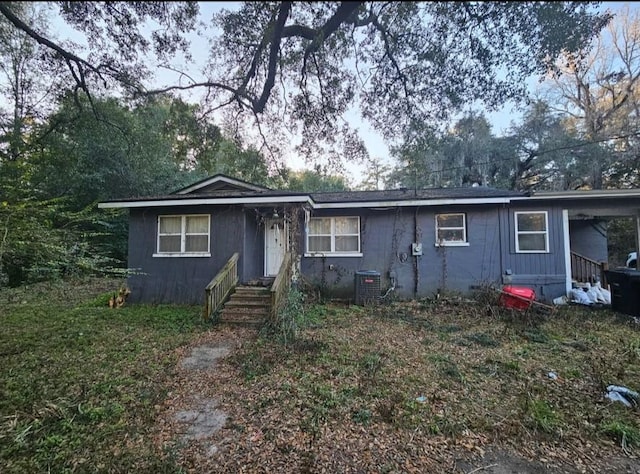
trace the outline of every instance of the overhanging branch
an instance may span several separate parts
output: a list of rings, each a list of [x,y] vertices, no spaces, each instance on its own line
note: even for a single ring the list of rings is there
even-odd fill
[[[44,37],[38,33],[14,14],[9,7],[9,2],[0,2],[0,13],[17,28],[26,34],[40,44],[54,51],[64,59],[76,83],[77,87],[81,89],[90,97],[91,95],[85,80],[85,71],[90,71],[95,73],[100,79],[104,80],[98,68],[97,68],[85,60],[68,51],[52,41]]]

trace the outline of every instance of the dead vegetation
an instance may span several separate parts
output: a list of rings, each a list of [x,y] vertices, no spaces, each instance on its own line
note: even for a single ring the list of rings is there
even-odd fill
[[[367,307],[339,305],[312,305],[298,315],[299,331],[285,344],[273,333],[244,333],[244,339],[236,340],[235,350],[212,371],[195,376],[185,372],[173,381],[157,442],[160,448],[175,454],[187,471],[218,472],[469,472],[473,466],[482,466],[485,453],[503,452],[536,462],[542,472],[638,472],[637,454],[640,443],[640,412],[604,398],[605,386],[616,383],[637,390],[640,378],[640,332],[632,320],[606,310],[567,307],[550,314],[533,310],[526,313],[498,308],[491,295],[471,301],[455,298]],[[178,447],[168,413],[186,404],[195,392],[215,397],[228,417],[225,427],[209,439]],[[233,338],[234,328],[214,327],[199,343]]]

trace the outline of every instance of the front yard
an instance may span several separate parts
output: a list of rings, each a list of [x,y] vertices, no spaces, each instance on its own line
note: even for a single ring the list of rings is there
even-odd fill
[[[482,454],[496,449],[536,460],[541,472],[555,469],[576,472],[618,472],[628,465],[640,468],[635,458],[640,441],[640,412],[603,398],[609,383],[640,389],[640,326],[611,311],[585,308],[564,308],[551,316],[502,311],[490,304],[455,300],[400,303],[376,308],[318,305],[308,309],[303,319],[307,327],[285,346],[265,333],[252,342],[242,346],[207,378],[212,393],[217,393],[230,420],[217,437],[219,455],[198,459],[216,472],[469,472],[472,466],[482,466]]]
[[[120,282],[113,280],[92,280],[81,282],[42,284],[0,291],[0,473],[127,472],[177,473],[179,467],[172,459],[159,455],[153,442],[152,433],[155,428],[155,406],[165,399],[167,382],[177,361],[173,349],[189,342],[205,326],[199,325],[200,307],[127,307],[116,310],[107,307],[109,292],[116,291]]]
[[[2,316],[0,402],[0,464],[2,472],[298,472],[468,472],[489,466],[492,452],[534,461],[535,472],[639,472],[637,457],[640,441],[640,411],[603,398],[609,384],[640,390],[640,324],[608,310],[566,307],[551,315],[502,311],[485,299],[473,302],[456,299],[393,304],[376,307],[313,304],[296,315],[300,330],[285,343],[273,332],[199,324],[200,308],[129,306],[116,310],[107,308],[104,293],[111,283],[98,286],[40,289],[36,298],[16,290],[0,292]],[[212,398],[227,415],[225,426],[210,437],[187,444],[178,441],[178,428],[170,415],[196,397]],[[210,370],[186,371],[178,363],[193,346],[233,342],[233,350]]]

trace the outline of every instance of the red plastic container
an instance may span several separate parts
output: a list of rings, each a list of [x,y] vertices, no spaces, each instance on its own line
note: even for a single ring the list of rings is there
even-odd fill
[[[524,287],[508,286],[504,286],[499,299],[500,304],[505,307],[522,310],[528,309],[535,299],[535,291],[532,289]]]

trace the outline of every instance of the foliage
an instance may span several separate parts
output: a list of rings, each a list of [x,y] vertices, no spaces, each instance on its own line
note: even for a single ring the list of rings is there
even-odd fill
[[[180,143],[181,130],[170,130],[172,123],[170,113],[171,102],[158,100],[130,109],[114,98],[94,102],[93,109],[86,107],[78,110],[72,98],[67,98],[58,110],[42,128],[42,136],[33,158],[34,170],[30,180],[41,196],[70,196],[78,209],[101,200],[160,194],[187,184],[189,177],[188,172],[181,172],[180,156],[174,152],[174,144]]]
[[[566,127],[562,116],[553,110],[550,104],[542,100],[536,100],[526,110],[521,123],[512,126],[509,135],[511,140],[515,145],[513,156],[513,169],[509,182],[511,188],[529,190],[543,189],[550,190],[563,190],[571,188],[575,183],[575,154],[584,144]]]
[[[98,218],[92,208],[76,212],[69,211],[64,200],[37,201],[29,199],[16,202],[3,201],[0,205],[0,287],[7,286],[14,287],[27,282],[33,282],[80,275],[113,274],[121,273],[123,250],[119,245],[123,242],[112,239],[117,234],[126,236],[126,222],[119,216],[115,216],[111,219]]]
[[[169,352],[184,344],[199,331],[199,309],[190,307],[126,307],[116,310],[92,304],[93,299],[107,290],[116,291],[120,280],[81,280],[68,283],[42,284],[0,291],[0,311],[3,316],[3,337],[0,342],[3,365],[0,386],[0,462],[5,473],[42,472],[126,472],[134,468],[138,472],[178,472],[182,471],[169,455],[158,450],[151,441],[157,405],[166,397],[165,380],[177,361]]]
[[[2,238],[0,248],[0,283],[15,286],[21,283],[68,276],[72,274],[105,273],[122,266],[126,259],[127,231],[126,215],[120,212],[103,212],[96,209],[95,202],[112,197],[126,197],[164,192],[183,183],[188,173],[182,173],[171,152],[171,142],[164,138],[158,115],[164,109],[157,107],[141,107],[131,111],[111,99],[93,103],[99,117],[86,108],[79,110],[67,100],[46,124],[32,127],[32,143],[19,159],[0,161],[2,200],[0,204],[0,231]]]
[[[635,218],[631,217],[625,218],[618,218],[611,221],[607,229],[609,265],[613,268],[617,266],[625,266],[628,254],[632,251],[637,250],[635,223]]]
[[[23,32],[14,28],[5,17],[0,16],[0,161],[15,161],[29,154],[31,132],[36,124],[50,113],[58,93],[65,78],[60,66],[56,66],[53,52],[32,40]],[[51,6],[45,3],[23,2],[12,2],[12,7],[30,24],[42,32],[48,34],[49,27],[47,19],[51,12]],[[39,74],[45,69],[48,74]]]
[[[220,96],[235,95],[245,108],[258,114],[286,99],[293,124],[300,125],[303,141],[302,152],[313,154],[319,141],[332,142],[340,131],[339,118],[356,100],[363,114],[386,137],[398,137],[413,123],[433,123],[459,110],[463,104],[479,100],[491,106],[524,94],[524,79],[533,73],[545,72],[550,65],[546,58],[554,58],[564,49],[575,50],[602,27],[607,17],[592,14],[586,4],[563,5],[550,3],[488,4],[437,4],[426,2],[331,2],[257,4],[247,1],[237,12],[224,11],[215,18],[223,31],[216,49],[217,82],[230,87]],[[496,72],[507,64],[509,76],[501,80]]]
[[[640,428],[636,411],[604,399],[603,387],[610,382],[637,390],[640,337],[632,320],[605,310],[577,307],[559,307],[553,318],[540,319],[536,330],[547,335],[534,343],[525,335],[530,329],[486,310],[486,305],[443,299],[431,302],[398,302],[382,307],[315,305],[306,307],[307,324],[300,326],[295,340],[287,342],[240,328],[202,332],[199,308],[138,305],[114,310],[104,307],[104,296],[119,287],[121,280],[82,280],[48,283],[0,291],[0,305],[6,337],[0,340],[4,366],[0,388],[0,458],[4,472],[125,472],[185,472],[196,468],[211,473],[244,470],[307,472],[310,468],[338,472],[357,470],[435,472],[450,471],[497,447],[528,459],[546,459],[545,465],[570,470],[623,470],[634,465]],[[203,440],[183,445],[175,440],[185,425],[163,417],[187,402],[214,394],[228,418],[224,429]],[[226,345],[235,340],[231,355],[219,361],[215,370],[181,372],[175,368],[188,343]],[[559,374],[555,380],[547,376],[549,370]]]
[[[239,122],[261,118],[274,130],[282,128],[284,116],[288,130],[301,132],[300,153],[319,156],[323,143],[340,146],[345,153],[362,154],[362,145],[349,127],[344,127],[341,119],[353,105],[360,104],[360,113],[388,138],[398,138],[412,124],[440,122],[476,99],[491,107],[524,95],[526,78],[533,74],[545,74],[562,51],[577,52],[607,23],[609,15],[597,13],[590,2],[463,3],[403,2],[243,2],[237,11],[222,10],[213,20],[222,33],[211,42],[211,62],[205,70],[206,80],[180,75],[180,81],[159,91],[205,89],[211,109],[223,107],[234,112]],[[89,51],[86,56],[47,37],[20,19],[20,11],[11,3],[0,4],[0,12],[10,24],[56,52],[56,61],[68,67],[74,89],[90,95],[100,80],[109,87],[115,83],[138,94],[148,93],[143,80],[149,76],[149,67],[141,62],[144,54],[152,54],[164,65],[177,53],[186,52],[185,33],[194,30],[198,8],[195,2],[56,2],[66,25],[87,35]]]
[[[637,185],[638,113],[640,97],[637,91],[640,83],[640,58],[637,53],[640,43],[640,15],[631,13],[627,5],[591,43],[579,53],[565,52],[558,60],[558,72],[547,78],[546,96],[555,110],[562,112],[565,122],[564,127],[581,140],[581,146],[572,149],[573,160],[567,163],[567,188],[572,189],[579,188],[602,189],[612,187],[629,187]]]
[[[252,147],[244,148],[241,144],[222,137],[218,145],[210,156],[206,158],[201,158],[196,161],[196,169],[203,172],[207,176],[220,173],[247,181],[253,183],[265,186],[271,184],[272,179],[269,175],[269,168],[267,162],[262,154]]]
[[[481,114],[470,113],[458,120],[452,128],[441,134],[426,130],[414,130],[404,144],[392,150],[399,164],[387,178],[387,186],[392,187],[398,186],[414,188],[435,187],[455,187],[477,185],[496,187],[510,187],[514,181],[512,164],[516,161],[514,143],[510,138],[497,137],[493,135],[491,128],[485,116]]]
[[[289,292],[283,308],[276,316],[276,321],[271,321],[265,326],[264,331],[274,334],[286,345],[296,340],[299,330],[305,325],[305,318],[304,295],[296,285],[291,285]]]
[[[3,198],[0,208],[0,284],[14,285],[73,274],[108,272],[118,267],[123,271],[127,254],[127,213],[96,209],[96,202],[108,199],[164,194],[204,177],[206,172],[222,172],[258,183],[266,183],[269,179],[265,159],[254,150],[242,150],[235,143],[222,137],[218,128],[199,115],[199,109],[176,99],[157,96],[130,108],[114,98],[94,100],[91,108],[84,100],[79,102],[85,106],[78,109],[76,100],[67,96],[45,123],[32,126],[31,143],[19,159],[0,161],[0,187]]]
[[[289,172],[287,178],[287,189],[292,191],[311,192],[324,192],[345,191],[349,189],[348,183],[344,176],[338,175],[333,175],[329,173],[326,166],[316,165],[313,170],[306,170],[295,172]]]
[[[90,95],[99,90],[113,90],[117,87],[129,87],[151,74],[151,67],[143,62],[149,56],[159,61],[165,61],[179,52],[188,54],[186,41],[183,34],[194,29],[198,8],[196,2],[55,2],[58,13],[70,28],[86,35],[87,50],[84,56],[80,46],[74,43],[70,45],[58,41],[51,35],[28,22],[18,7],[19,2],[5,2],[0,5],[0,15],[10,26],[24,33],[52,53],[50,68],[42,71],[46,74],[52,68],[64,66],[70,78],[66,89]]]
[[[391,166],[384,164],[380,158],[374,158],[370,157],[366,163],[366,169],[361,183],[358,188],[364,190],[379,190],[384,189],[384,184],[392,170]]]

